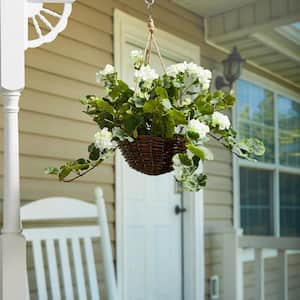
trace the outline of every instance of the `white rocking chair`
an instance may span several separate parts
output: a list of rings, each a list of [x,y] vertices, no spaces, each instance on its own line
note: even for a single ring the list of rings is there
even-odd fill
[[[98,220],[99,225],[73,226],[65,225],[58,227],[42,227],[23,230],[27,242],[32,243],[33,260],[37,289],[37,300],[62,300],[60,299],[72,300],[76,299],[83,300],[100,300],[100,295],[92,239],[100,238],[105,278],[107,300],[118,300],[113,260],[102,188],[96,188],[96,195],[97,205],[92,204],[76,199],[59,197],[42,199],[31,203],[21,208],[21,218],[23,222],[53,222],[57,224],[60,221],[77,221],[91,219]],[[72,261],[75,275],[75,284],[73,284],[71,263]],[[48,293],[46,279],[49,278],[50,290]],[[48,272],[46,275],[45,265],[46,261],[48,266]],[[29,284],[28,289],[27,299],[30,299]],[[45,251],[42,250],[45,244]],[[84,247],[82,252],[81,244]]]

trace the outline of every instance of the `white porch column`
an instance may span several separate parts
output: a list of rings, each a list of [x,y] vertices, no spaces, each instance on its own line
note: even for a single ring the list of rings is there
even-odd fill
[[[0,283],[0,300],[25,300],[26,290],[26,247],[25,240],[21,234],[20,219],[20,190],[19,167],[19,150],[18,121],[19,101],[20,93],[24,86],[24,18],[25,14],[24,9],[24,1],[16,0],[1,0],[0,5],[0,46],[1,50],[0,67],[0,91],[3,101],[4,119],[4,138],[3,142],[4,148],[4,168],[3,173],[4,179],[3,190],[3,203],[2,218],[3,226],[0,238]]]
[[[4,120],[4,156],[4,183],[3,190],[4,188],[3,216],[3,225],[2,234],[9,234],[20,233],[21,230],[20,225],[20,189],[19,166],[19,145],[18,122],[19,103],[20,93],[19,91],[6,91],[2,92]]]

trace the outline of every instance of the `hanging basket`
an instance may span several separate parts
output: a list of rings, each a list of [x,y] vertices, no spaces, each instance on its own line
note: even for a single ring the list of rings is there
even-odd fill
[[[172,157],[178,153],[182,153],[186,151],[185,143],[183,138],[179,136],[169,139],[158,137],[151,136],[147,135],[140,135],[134,142],[130,142],[126,141],[119,143],[119,147],[125,159],[129,165],[131,167],[137,171],[149,175],[159,175],[167,173],[172,171]]]

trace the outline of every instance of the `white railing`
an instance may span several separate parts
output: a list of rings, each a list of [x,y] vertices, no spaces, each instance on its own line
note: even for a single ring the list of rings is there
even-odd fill
[[[245,262],[254,262],[255,282],[255,300],[265,300],[265,287],[264,285],[265,267],[264,268],[265,258],[272,257],[277,257],[279,277],[279,300],[288,300],[288,255],[295,252],[300,253],[300,238],[285,238],[261,236],[243,236],[241,230],[230,231],[223,234],[223,274],[222,278],[223,284],[223,298],[226,300],[240,300],[244,299],[244,279],[243,266]]]
[[[265,276],[264,263],[264,259],[266,255],[264,254],[264,250],[273,250],[273,255],[271,251],[268,253],[272,256],[277,255],[278,259],[279,275],[279,299],[284,300],[288,300],[288,261],[287,257],[290,251],[300,251],[300,238],[286,238],[259,236],[240,236],[238,245],[240,249],[253,249],[253,258],[255,266],[255,300],[265,300],[264,274]]]

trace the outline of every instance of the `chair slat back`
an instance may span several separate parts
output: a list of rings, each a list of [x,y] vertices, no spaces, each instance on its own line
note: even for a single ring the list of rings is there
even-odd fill
[[[72,282],[71,273],[70,263],[67,245],[67,240],[62,238],[58,240],[60,259],[61,264],[62,272],[64,287],[64,295],[66,300],[72,300],[74,299],[74,295]]]
[[[97,275],[95,259],[93,247],[93,239],[98,239],[101,235],[100,227],[97,225],[92,226],[76,226],[54,227],[25,229],[24,234],[27,241],[32,243],[33,259],[38,298],[40,300],[59,300],[63,299],[70,300],[74,300],[76,293],[79,300],[100,300],[100,296]],[[45,221],[45,216],[57,220],[73,219],[80,218],[93,218],[98,217],[97,206],[76,199],[64,198],[48,198],[25,206],[23,212],[23,219],[27,221],[34,220],[41,220]],[[55,214],[55,210],[63,208],[67,213],[65,218],[61,210]],[[50,283],[50,295],[47,290],[47,278]],[[72,277],[72,270],[74,270],[75,278]],[[89,278],[85,278],[85,269]],[[72,212],[72,205],[75,207]],[[47,271],[45,268],[47,263]],[[76,289],[75,294],[74,285]],[[44,200],[45,208],[43,205]]]
[[[33,240],[32,243],[33,254],[34,260],[34,266],[36,277],[38,295],[39,299],[43,299],[47,300],[48,299],[46,282],[45,275],[45,269],[41,244],[41,240]]]
[[[61,299],[60,287],[58,274],[57,261],[55,250],[54,240],[52,238],[51,240],[47,239],[46,242],[47,257],[50,280],[51,289],[52,299]]]
[[[100,300],[98,287],[97,280],[97,276],[95,266],[96,265],[94,255],[92,243],[91,239],[85,238],[84,241],[84,247],[88,273],[88,281],[90,289],[91,295],[91,300]]]

